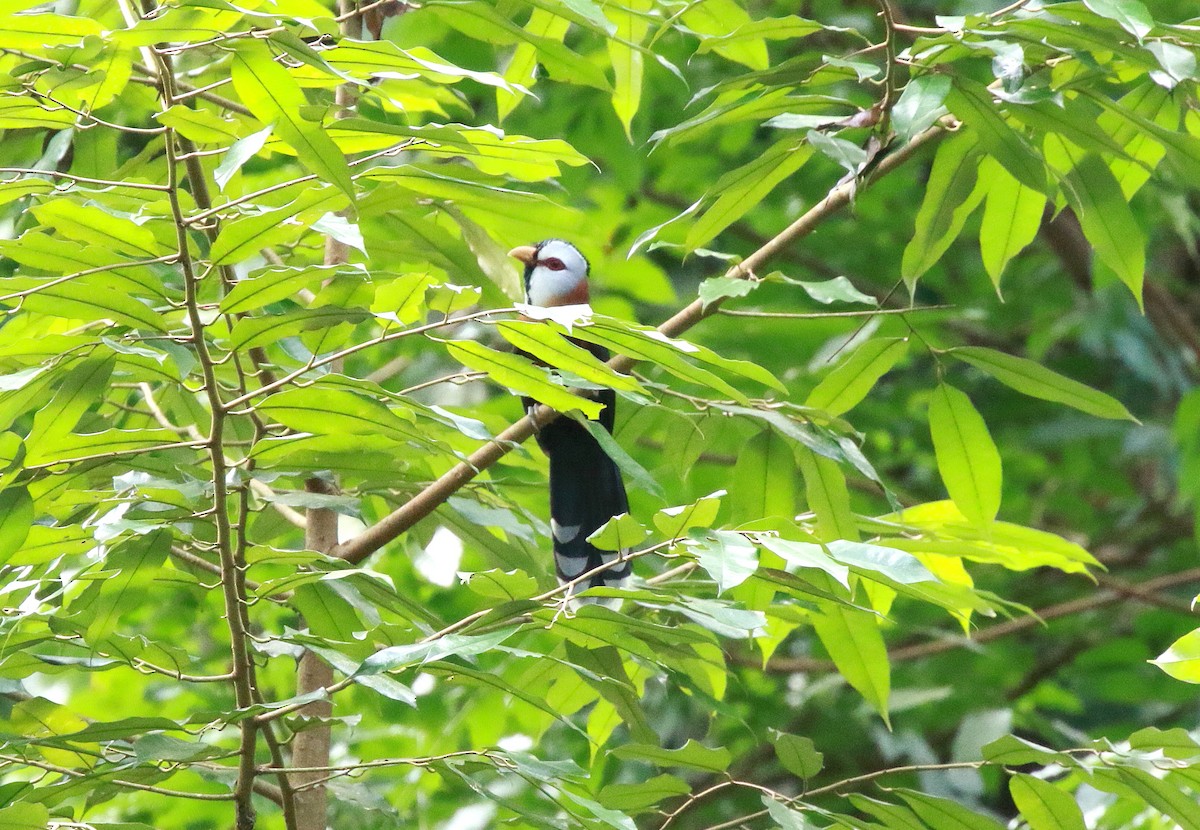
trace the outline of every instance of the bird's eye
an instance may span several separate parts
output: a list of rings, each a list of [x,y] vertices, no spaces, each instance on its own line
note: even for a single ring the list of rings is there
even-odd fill
[[[565,265],[559,258],[547,258],[539,263],[542,265],[553,271],[560,271],[565,270]]]

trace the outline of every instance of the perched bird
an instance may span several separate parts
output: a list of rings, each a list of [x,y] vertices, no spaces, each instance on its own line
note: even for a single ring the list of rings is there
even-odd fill
[[[559,418],[539,429],[536,440],[549,459],[550,512],[556,570],[559,580],[567,582],[619,556],[615,552],[598,550],[586,538],[614,516],[628,512],[627,494],[617,466],[588,431],[571,418]],[[508,253],[524,264],[524,291],[527,304],[544,307],[588,303],[589,262],[574,245],[559,239],[548,239],[534,246],[521,246]],[[601,586],[619,586],[630,575],[631,563],[627,561],[594,575],[577,589]],[[615,417],[615,391],[605,388],[595,398],[604,405],[598,420],[611,434]],[[608,349],[588,342],[574,341],[601,360],[609,359]],[[529,399],[524,399],[527,409],[535,404]]]

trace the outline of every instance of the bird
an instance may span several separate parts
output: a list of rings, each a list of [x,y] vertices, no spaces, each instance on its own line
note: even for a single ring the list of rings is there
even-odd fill
[[[586,538],[612,518],[629,511],[626,489],[617,465],[585,427],[571,418],[558,418],[537,430],[535,439],[549,460],[549,498],[555,567],[558,580],[565,584],[627,552],[602,551],[588,542]],[[550,307],[588,303],[589,262],[575,245],[560,239],[547,239],[537,244],[517,247],[508,253],[524,265],[523,281],[525,302],[530,306]],[[621,587],[631,573],[631,562],[624,560],[572,587],[571,594],[593,587]],[[611,434],[615,423],[616,394],[612,389],[599,390],[595,398],[603,405],[598,422]],[[573,340],[603,362],[610,357],[608,350],[601,345]],[[536,404],[526,397],[525,406],[530,412]]]

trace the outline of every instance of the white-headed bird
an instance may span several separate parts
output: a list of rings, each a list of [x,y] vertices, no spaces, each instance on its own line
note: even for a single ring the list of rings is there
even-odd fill
[[[598,550],[586,538],[615,516],[628,512],[627,494],[617,466],[587,429],[571,418],[559,418],[539,429],[536,440],[549,459],[550,514],[557,577],[564,583],[618,557],[618,553]],[[524,263],[524,291],[527,304],[548,307],[588,303],[588,259],[573,245],[560,239],[549,239],[534,246],[515,247],[509,254]],[[624,561],[596,574],[576,589],[621,585],[631,572],[631,562]],[[615,391],[605,388],[595,396],[603,407],[598,421],[611,434],[615,417]],[[603,361],[610,357],[607,348],[582,341],[573,341]],[[526,398],[527,408],[534,404]]]

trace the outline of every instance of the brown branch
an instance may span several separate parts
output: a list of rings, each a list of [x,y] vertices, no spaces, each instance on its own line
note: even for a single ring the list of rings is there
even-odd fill
[[[192,260],[182,204],[175,131],[167,127],[164,143],[167,167],[167,195],[175,226],[178,257],[184,280],[185,308],[193,345],[204,381],[203,389],[209,406],[210,420],[207,442],[213,489],[213,518],[215,523],[226,623],[229,632],[235,701],[239,708],[249,707],[254,701],[254,669],[250,655],[244,610],[246,603],[244,573],[238,566],[229,512],[229,498],[224,438],[227,412],[216,376],[216,365],[206,340],[206,329],[199,306],[199,278]],[[240,737],[238,774],[233,794],[237,830],[253,830],[255,823],[254,801],[258,724],[248,717],[239,724]],[[169,109],[176,101],[174,70],[169,57],[153,53],[152,68],[162,106]],[[119,3],[127,25],[135,25],[138,18],[127,0]],[[204,185],[191,178],[193,195]],[[144,8],[154,11],[154,0],[143,0]],[[189,164],[190,172],[199,168]]]
[[[359,563],[430,514],[449,497],[533,434],[535,426],[539,427],[558,417],[558,412],[540,405],[531,416],[520,420],[505,430],[488,444],[471,454],[466,461],[457,465],[404,504],[356,537],[338,546],[335,554],[350,563]],[[866,185],[902,165],[943,132],[942,126],[934,126],[915,137],[912,141],[887,156],[861,185],[851,182],[838,185],[821,201],[783,231],[726,273],[726,277],[746,279],[792,244],[811,233],[824,221],[851,203],[858,187]],[[719,310],[721,301],[705,304],[698,298],[657,328],[666,336],[677,337]],[[628,372],[637,361],[625,356],[617,356],[608,364],[620,372]]]

